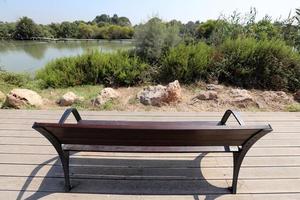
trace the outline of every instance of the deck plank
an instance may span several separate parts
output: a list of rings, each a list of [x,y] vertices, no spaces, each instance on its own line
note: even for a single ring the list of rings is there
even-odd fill
[[[31,128],[32,122],[37,121],[57,122],[64,110],[53,111],[39,110],[0,110],[0,199],[35,199],[43,197],[47,199],[134,199],[167,199],[229,199],[272,199],[300,199],[300,113],[242,113],[242,116],[247,124],[264,123],[270,123],[275,131],[263,138],[250,150],[244,161],[241,169],[237,195],[231,195],[225,188],[231,184],[232,168],[232,157],[230,153],[213,153],[205,154],[185,153],[181,154],[171,153],[161,154],[149,153],[139,154],[129,153],[81,152],[72,154],[70,167],[72,182],[76,187],[69,193],[63,193],[63,176],[61,166],[54,149],[45,139]],[[223,113],[208,112],[198,113],[114,112],[81,111],[84,119],[144,120],[176,121],[181,120],[220,120]],[[69,119],[70,124],[75,119]],[[232,119],[228,123],[234,123]]]

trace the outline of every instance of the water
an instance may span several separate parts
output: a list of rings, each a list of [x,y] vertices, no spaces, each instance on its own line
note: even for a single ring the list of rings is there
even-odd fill
[[[133,47],[131,40],[125,40],[111,41],[102,40],[98,41],[92,41],[58,42],[49,42],[27,41],[0,41],[0,68],[7,71],[16,72],[27,72],[32,73],[38,69],[44,67],[46,63],[54,59],[62,57],[73,56],[79,55],[89,50],[93,49],[97,49],[104,52],[108,52],[115,51],[119,49],[128,49]]]

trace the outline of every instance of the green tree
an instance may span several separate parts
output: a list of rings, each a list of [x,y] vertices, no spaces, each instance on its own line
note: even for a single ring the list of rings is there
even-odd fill
[[[37,37],[41,35],[40,30],[39,30],[37,25],[35,24],[33,20],[27,17],[22,17],[17,21],[16,28],[14,34],[14,39],[18,39],[25,40],[31,39],[33,37]]]
[[[95,17],[93,21],[94,22],[98,24],[101,23],[110,23],[110,16],[105,14],[101,14],[103,15],[97,16]]]
[[[175,46],[178,41],[179,29],[172,26],[167,27],[165,23],[160,19],[156,17],[151,19],[146,23],[140,25],[136,27],[135,32],[134,38],[135,38],[136,53],[146,60],[152,63],[156,63],[159,59],[165,50],[170,47]]]
[[[76,38],[78,35],[78,27],[76,23],[66,22],[62,22],[59,28],[57,35],[57,37],[64,38]]]
[[[88,39],[93,38],[94,34],[95,36],[95,32],[93,26],[94,25],[89,25],[82,23],[80,23],[78,27],[79,31],[79,37],[81,38]]]
[[[126,17],[119,17],[118,21],[118,25],[123,26],[131,26],[131,24],[130,20]]]

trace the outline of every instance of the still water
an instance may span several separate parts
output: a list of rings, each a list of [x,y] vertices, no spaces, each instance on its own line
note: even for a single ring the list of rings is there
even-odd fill
[[[115,51],[119,49],[128,49],[133,47],[132,42],[129,40],[107,41],[105,40],[96,41],[92,41],[58,42],[49,42],[27,41],[0,41],[0,68],[7,71],[18,72],[27,72],[32,73],[36,70],[45,66],[45,64],[54,59],[62,57],[73,56],[79,55],[89,50],[97,49],[104,52],[108,52]]]

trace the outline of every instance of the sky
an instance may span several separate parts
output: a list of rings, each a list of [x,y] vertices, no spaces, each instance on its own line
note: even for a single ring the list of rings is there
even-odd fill
[[[217,19],[222,14],[228,15],[235,11],[243,13],[249,12],[251,7],[255,7],[258,12],[258,18],[261,18],[267,14],[274,19],[280,18],[285,18],[289,15],[290,11],[294,12],[295,8],[300,8],[300,0],[0,0],[0,21],[14,21],[23,16],[27,16],[33,19],[36,23],[47,24],[53,22],[71,21],[80,20],[89,21],[93,20],[96,15],[105,14],[112,15],[116,13],[120,16],[125,16],[129,18],[134,25],[143,22],[153,16],[158,16],[166,21],[174,19],[180,20],[185,23],[189,21],[204,21],[208,19]]]

